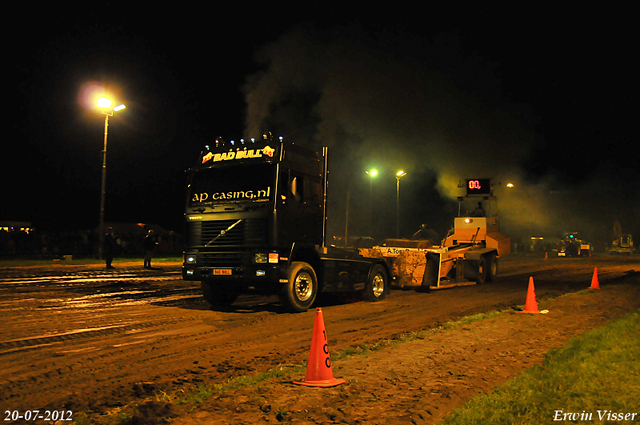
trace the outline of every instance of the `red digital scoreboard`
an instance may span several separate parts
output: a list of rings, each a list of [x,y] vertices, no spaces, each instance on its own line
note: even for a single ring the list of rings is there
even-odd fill
[[[467,195],[491,195],[491,179],[466,179],[466,191]]]

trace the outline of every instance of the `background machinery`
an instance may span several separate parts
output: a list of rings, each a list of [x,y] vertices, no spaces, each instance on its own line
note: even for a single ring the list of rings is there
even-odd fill
[[[466,181],[466,196],[458,198],[459,204],[459,217],[454,218],[454,225],[445,239],[438,245],[433,245],[432,241],[399,239],[387,239],[383,245],[375,246],[371,249],[361,249],[361,254],[368,257],[380,257],[385,258],[395,280],[394,285],[402,287],[414,287],[426,290],[478,283],[494,280],[498,272],[498,258],[510,252],[510,239],[499,232],[496,198],[492,194],[491,179],[471,179]]]
[[[578,234],[576,231],[572,233],[568,233],[564,235],[564,238],[559,248],[558,253],[559,258],[560,257],[590,256],[592,249],[591,244],[585,241],[578,238]]]
[[[617,219],[614,224],[614,239],[610,248],[608,249],[609,253],[616,254],[625,254],[632,255],[634,252],[633,238],[631,234],[623,234],[621,226]]]

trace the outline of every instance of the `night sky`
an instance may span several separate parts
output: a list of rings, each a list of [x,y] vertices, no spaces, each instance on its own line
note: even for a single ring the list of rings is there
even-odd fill
[[[631,14],[623,8],[552,10],[529,8],[463,10],[463,5],[447,10],[423,5],[419,11],[391,2],[368,2],[357,9],[286,3],[278,6],[237,2],[233,6],[161,7],[151,2],[120,3],[107,1],[75,11],[52,5],[18,11],[4,29],[3,93],[5,102],[0,220],[29,221],[39,228],[84,229],[98,225],[104,115],[90,106],[92,89],[102,88],[128,107],[109,119],[106,221],[156,223],[168,229],[181,231],[185,192],[185,169],[192,165],[202,147],[220,135],[227,139],[256,136],[267,130],[314,149],[331,146],[330,235],[343,233],[346,193],[350,192],[350,233],[395,236],[396,171],[403,168],[409,174],[401,180],[401,233],[408,236],[423,222],[444,234],[457,210],[458,181],[468,178],[493,177],[504,232],[513,238],[537,234],[553,237],[572,230],[599,242],[610,238],[615,219],[640,239],[640,198],[635,109],[638,66]],[[371,233],[358,218],[374,201],[377,229]],[[364,171],[375,165],[380,171],[370,200],[370,182]],[[516,183],[514,191],[505,191],[508,180]]]

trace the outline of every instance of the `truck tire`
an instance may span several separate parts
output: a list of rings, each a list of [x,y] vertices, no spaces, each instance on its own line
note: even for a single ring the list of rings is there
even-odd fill
[[[220,284],[205,280],[201,281],[201,286],[204,298],[209,304],[215,307],[228,306],[232,304],[237,298],[239,294],[231,286]]]
[[[476,280],[476,283],[481,284],[485,283],[487,279],[488,271],[488,264],[486,256],[481,256],[479,260],[478,259],[478,264],[477,266],[478,268]]]
[[[490,282],[494,280],[498,273],[498,262],[497,258],[495,254],[491,254],[487,256],[487,273],[486,280]]]
[[[316,274],[312,266],[305,262],[293,262],[288,270],[288,283],[282,287],[279,296],[282,303],[287,310],[294,312],[303,312],[309,309],[315,300],[318,292],[318,283]]]
[[[371,302],[379,301],[384,299],[389,290],[389,281],[387,273],[384,267],[380,264],[376,264],[370,270],[364,292],[364,299]]]

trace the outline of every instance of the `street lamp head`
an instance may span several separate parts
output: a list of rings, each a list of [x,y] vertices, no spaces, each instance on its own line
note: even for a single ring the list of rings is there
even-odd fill
[[[407,175],[407,173],[405,171],[401,170],[396,173],[396,176],[398,179]]]
[[[109,99],[105,97],[100,97],[97,102],[97,105],[99,108],[106,109],[110,108],[113,102]]]
[[[372,170],[367,170],[366,173],[367,174],[371,177],[373,178],[373,177],[377,176],[378,172],[376,169],[370,169]]]
[[[118,106],[116,106],[111,109],[111,107],[113,103],[113,101],[108,98],[104,97],[100,97],[97,102],[97,106],[103,110],[106,114],[109,109],[113,112],[119,111],[125,109],[126,107],[123,103]]]
[[[506,186],[509,188],[513,188],[515,185],[513,183],[509,182]]]

